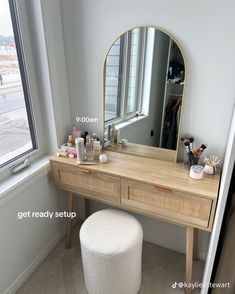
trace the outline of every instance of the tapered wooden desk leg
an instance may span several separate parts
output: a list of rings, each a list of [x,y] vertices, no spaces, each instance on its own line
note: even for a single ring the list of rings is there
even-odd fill
[[[90,203],[89,199],[85,199],[85,218],[89,218],[88,217],[90,214]]]
[[[194,237],[193,252],[193,259],[194,261],[197,260],[198,256],[197,257],[198,249],[198,229],[194,228]]]
[[[73,218],[69,217],[67,219],[67,232],[66,247],[67,249],[71,248],[71,244],[72,230],[72,219]],[[73,202],[74,194],[70,192],[68,196],[68,205],[67,209],[68,213],[71,213],[73,210]]]
[[[186,283],[192,283],[192,271],[193,263],[194,245],[194,228],[188,226],[186,230]],[[190,294],[191,293],[191,289],[192,288],[188,287],[184,289],[186,294]]]

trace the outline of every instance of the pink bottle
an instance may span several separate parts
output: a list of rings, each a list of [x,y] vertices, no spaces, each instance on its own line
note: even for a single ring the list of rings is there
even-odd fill
[[[81,131],[79,131],[77,127],[74,126],[72,130],[72,136],[74,140],[77,138],[81,137]]]

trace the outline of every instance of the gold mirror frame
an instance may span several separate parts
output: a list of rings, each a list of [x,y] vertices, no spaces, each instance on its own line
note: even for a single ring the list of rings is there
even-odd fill
[[[104,70],[107,56],[111,48],[116,41],[123,35],[128,32],[137,28],[153,28],[167,35],[178,47],[181,53],[184,63],[184,86],[182,96],[182,104],[177,137],[176,150],[169,149],[152,146],[132,143],[128,142],[128,147],[123,147],[115,148],[111,146],[106,146],[104,142],[104,147],[106,150],[128,154],[138,156],[150,158],[175,162],[177,161],[179,144],[180,138],[180,133],[182,120],[182,116],[184,107],[185,86],[187,78],[187,65],[185,57],[182,48],[179,44],[175,37],[174,37],[168,32],[160,27],[152,25],[145,25],[143,26],[133,27],[119,35],[111,44],[105,54],[102,69],[102,93],[103,105],[102,103],[103,109],[102,113],[103,115],[103,134],[104,138],[105,124],[105,87]]]

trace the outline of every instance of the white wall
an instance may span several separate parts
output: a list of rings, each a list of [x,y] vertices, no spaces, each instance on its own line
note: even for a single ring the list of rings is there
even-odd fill
[[[113,40],[123,32],[132,27],[149,24],[161,27],[173,35],[182,47],[185,55],[188,70],[187,82],[185,88],[185,99],[182,124],[182,132],[192,132],[200,143],[204,142],[209,144],[208,152],[216,154],[223,158],[234,101],[234,76],[233,71],[235,64],[234,54],[235,42],[233,31],[235,20],[233,16],[235,5],[232,0],[227,1],[225,6],[224,1],[199,1],[192,3],[186,0],[176,1],[164,0],[151,0],[141,1],[127,0],[114,1],[102,0],[98,1],[86,0],[70,0],[61,2],[61,11],[63,23],[64,37],[67,60],[68,78],[72,113],[73,117],[80,115],[88,115],[99,118],[99,124],[85,127],[96,128],[99,132],[102,128],[102,68],[106,53]]]
[[[46,211],[64,211],[65,207],[65,198],[62,193],[53,188],[52,184],[47,175],[46,169],[37,174],[29,181],[25,183],[7,195],[11,199],[3,204],[0,201],[0,230],[1,234],[0,251],[0,262],[1,266],[0,285],[0,293],[13,293],[15,288],[22,283],[23,280],[31,274],[31,270],[34,269],[35,265],[39,265],[43,258],[49,253],[49,249],[61,239],[65,232],[65,219],[53,218],[52,220],[48,219],[29,218],[18,220],[18,212],[33,211],[43,212]]]
[[[181,133],[190,132],[195,136],[197,144],[208,143],[207,154],[216,154],[222,159],[224,155],[234,102],[235,89],[234,76],[235,61],[234,57],[235,47],[234,29],[235,25],[234,11],[235,7],[234,1],[230,0],[225,3],[221,1],[202,1],[192,2],[185,0],[178,1],[162,0],[148,0],[144,1],[124,0],[116,1],[102,0],[98,1],[86,0],[60,0],[65,47],[71,108],[73,119],[77,116],[85,116],[96,117],[100,120],[98,124],[92,124],[80,125],[82,129],[94,130],[101,136],[103,125],[103,118],[102,75],[104,59],[108,49],[115,38],[130,28],[141,25],[158,26],[169,32],[180,44],[184,52],[188,74],[185,87],[185,98],[182,116],[182,126]],[[143,217],[139,217],[145,229],[145,238],[158,243],[166,243],[168,247],[184,251],[184,231],[180,228]],[[201,257],[206,253],[210,234],[204,232],[200,234],[199,248]]]

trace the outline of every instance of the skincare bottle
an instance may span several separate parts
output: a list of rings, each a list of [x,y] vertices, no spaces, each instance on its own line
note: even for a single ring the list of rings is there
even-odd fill
[[[114,143],[115,147],[119,148],[117,147],[119,147],[120,135],[120,130],[119,130],[115,128],[113,133],[114,135]]]
[[[72,135],[69,135],[68,138],[67,145],[68,147],[72,147],[74,145],[74,141]]]
[[[97,135],[95,134],[97,133],[93,133],[91,137],[91,141],[94,142],[92,141],[97,141],[98,139]]]
[[[72,130],[72,134],[73,140],[74,140],[79,137],[81,137],[81,130],[80,132],[76,126],[74,126]]]
[[[113,144],[114,144],[114,137],[115,125],[113,122],[111,126],[110,137],[110,143]]]
[[[93,141],[93,145],[94,157],[95,160],[99,160],[99,156],[101,152],[101,148],[100,141]]]
[[[91,137],[92,136],[88,135],[86,137],[86,159],[87,161],[91,161],[95,159],[94,158],[93,145],[91,141]]]
[[[80,162],[84,161],[85,158],[84,153],[84,139],[80,137],[81,138],[77,138],[75,139],[76,147],[77,159],[77,163],[82,163]]]
[[[110,141],[111,141],[111,129],[112,127],[110,123],[107,128],[107,140]]]

